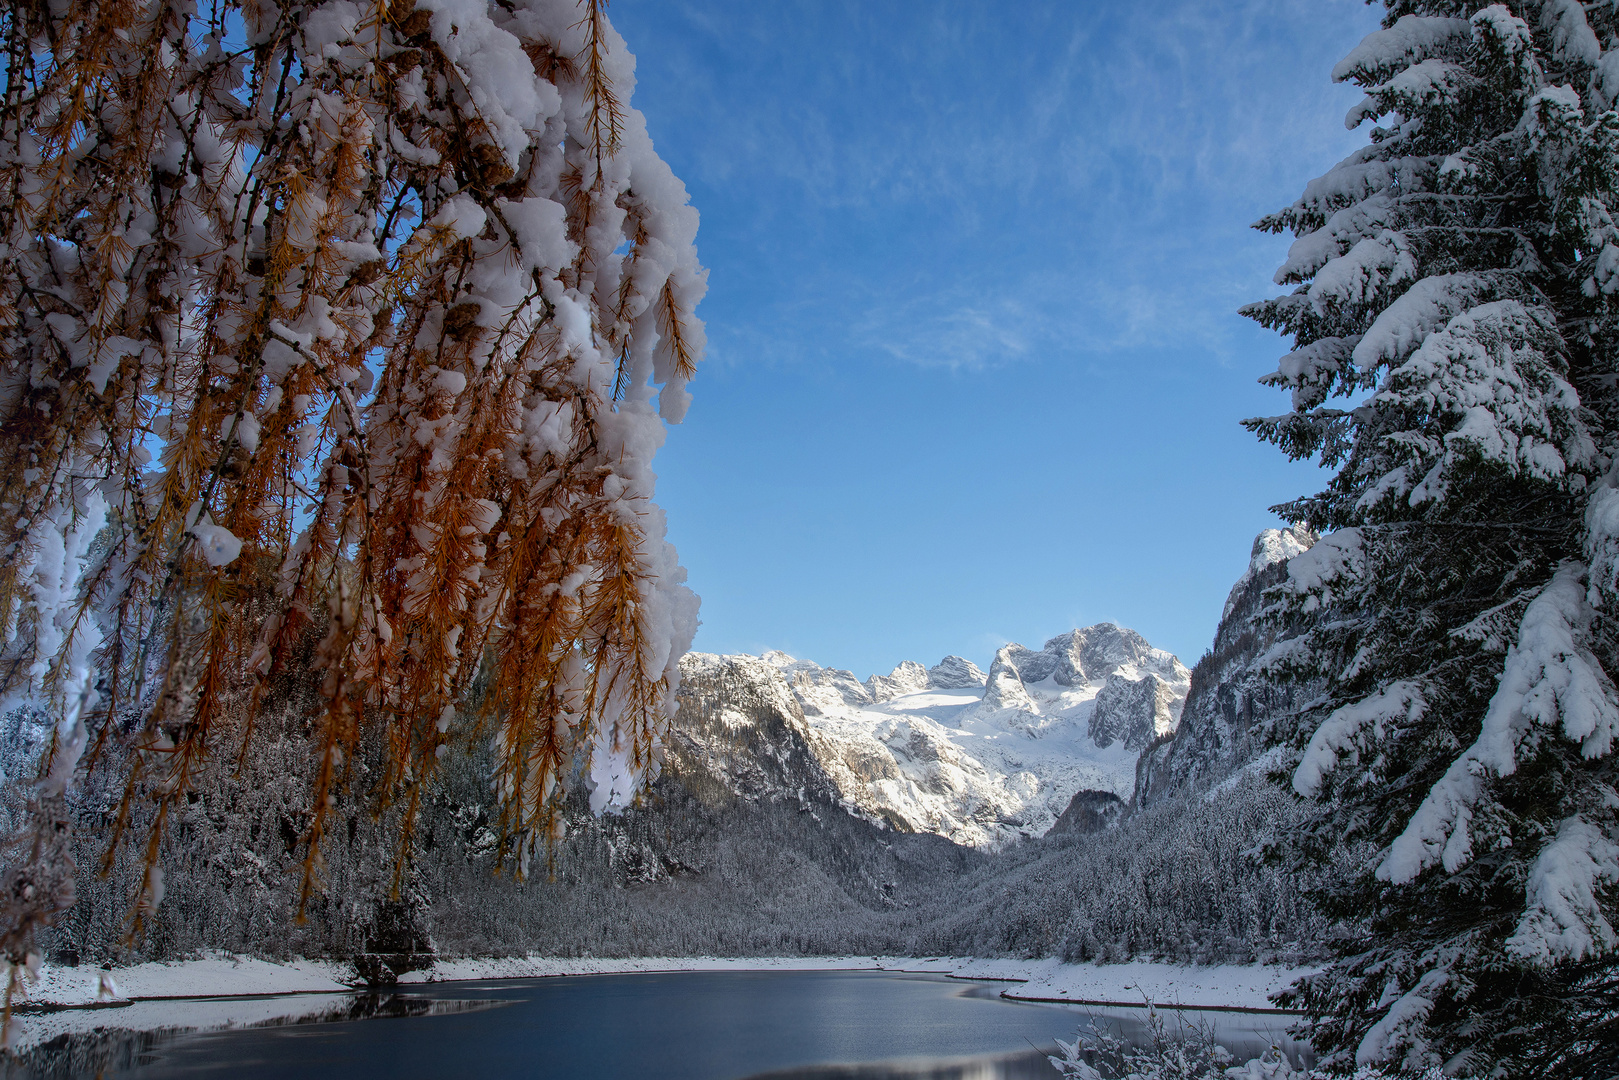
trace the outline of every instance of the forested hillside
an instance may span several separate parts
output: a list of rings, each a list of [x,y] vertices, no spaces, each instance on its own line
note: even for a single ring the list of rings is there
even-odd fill
[[[287,763],[310,749],[297,686],[265,713],[259,744],[241,761],[221,757],[204,790],[179,813],[162,857],[168,895],[134,943],[125,945],[127,899],[142,873],[141,861],[123,852],[105,878],[98,874],[121,769],[111,760],[84,785],[78,828],[78,902],[48,941],[50,958],[87,961],[179,956],[208,947],[264,954],[358,957],[363,974],[381,978],[415,954],[482,955],[534,951],[565,955],[965,954],[1112,961],[1145,956],[1201,961],[1295,958],[1317,951],[1324,924],[1304,899],[1308,884],[1265,863],[1265,850],[1297,816],[1299,801],[1253,768],[1218,787],[1188,787],[1136,814],[1108,792],[1081,792],[1051,833],[989,854],[866,812],[847,798],[817,757],[814,731],[781,667],[758,657],[692,658],[686,665],[663,774],[637,806],[597,817],[582,796],[572,802],[563,833],[526,881],[497,871],[492,761],[475,747],[447,759],[436,796],[421,812],[421,840],[396,900],[383,866],[396,827],[357,796],[340,801],[321,873],[330,890],[307,905],[308,923],[295,924],[297,859],[308,793]],[[47,728],[16,713],[4,760],[24,770]],[[1207,777],[1220,777],[1243,761],[1227,754],[1204,762]],[[1225,633],[1238,637],[1253,615],[1240,606],[1229,611]]]

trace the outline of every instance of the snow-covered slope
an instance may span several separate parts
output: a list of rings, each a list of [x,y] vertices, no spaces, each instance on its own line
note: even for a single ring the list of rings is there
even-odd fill
[[[1174,730],[1187,689],[1189,673],[1172,654],[1151,647],[1138,633],[1108,623],[1051,638],[1039,652],[1011,644],[999,651],[988,675],[966,660],[952,655],[930,669],[908,660],[888,675],[858,681],[853,674],[771,651],[757,663],[738,663],[733,669],[760,680],[770,670],[782,680],[781,690],[758,690],[762,695],[789,691],[803,712],[806,741],[821,772],[837,786],[847,809],[907,832],[934,832],[968,846],[995,848],[1020,837],[1044,835],[1082,789],[1129,797],[1140,751],[1156,737]],[[682,665],[693,674],[714,669],[716,657],[693,653]]]

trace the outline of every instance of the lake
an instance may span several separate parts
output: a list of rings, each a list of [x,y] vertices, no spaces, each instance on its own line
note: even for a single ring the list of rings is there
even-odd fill
[[[1058,1075],[1044,1056],[1095,1016],[1130,1035],[1139,1031],[1142,1011],[1015,1003],[997,996],[1004,985],[889,972],[777,970],[630,974],[427,984],[380,995],[319,995],[254,1002],[273,1018],[230,1030],[176,1031],[210,1024],[209,1011],[223,1006],[204,1000],[138,1003],[144,1028],[159,1023],[171,1030],[85,1032],[60,1037],[0,1071],[8,1078],[92,1075],[160,1080],[180,1077],[249,1080],[295,1076],[312,1080],[443,1078],[659,1078],[663,1080],[801,1080],[931,1078],[935,1080],[1017,1080]],[[1188,1022],[1209,1022],[1240,1061],[1257,1054],[1285,1029],[1288,1017],[1254,1014],[1188,1014]],[[121,1010],[109,1010],[96,1018],[116,1026]]]

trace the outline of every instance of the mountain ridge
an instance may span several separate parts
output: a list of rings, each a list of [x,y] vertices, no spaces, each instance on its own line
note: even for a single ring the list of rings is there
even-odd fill
[[[1104,792],[1124,801],[1134,785],[1136,756],[1157,736],[1175,728],[1191,674],[1170,652],[1152,647],[1138,632],[1102,622],[1052,637],[1037,651],[1012,642],[999,650],[988,674],[961,656],[949,655],[930,668],[904,660],[889,673],[859,680],[851,673],[771,650],[758,657],[692,653],[682,663],[683,679],[730,663],[741,678],[761,682],[757,694],[793,701],[818,772],[834,785],[848,811],[905,832],[934,832],[966,846],[993,849],[1048,832],[1080,791]]]

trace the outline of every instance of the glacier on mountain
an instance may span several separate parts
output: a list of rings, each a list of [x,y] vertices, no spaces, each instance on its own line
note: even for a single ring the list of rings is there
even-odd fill
[[[799,708],[791,710],[818,769],[838,789],[845,809],[905,832],[934,832],[963,845],[990,849],[1049,831],[1079,791],[1129,798],[1141,750],[1174,730],[1188,689],[1189,671],[1170,653],[1153,647],[1138,633],[1106,622],[1051,638],[1038,652],[1012,643],[999,650],[987,674],[968,660],[951,655],[930,669],[910,660],[862,682],[851,673],[773,651],[760,658],[723,658],[751,679],[780,684],[758,689],[766,697],[790,696]],[[692,653],[682,666],[711,671],[722,658]]]

